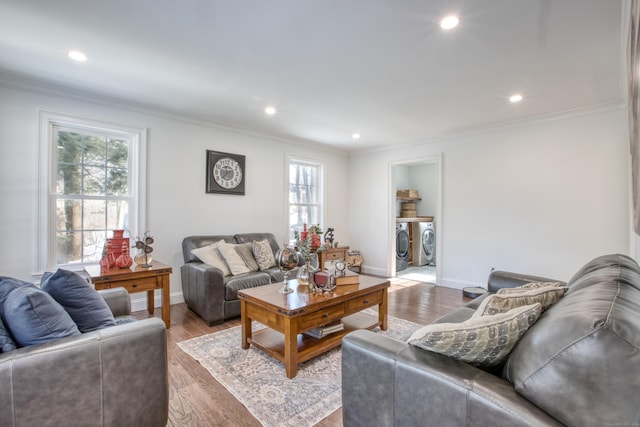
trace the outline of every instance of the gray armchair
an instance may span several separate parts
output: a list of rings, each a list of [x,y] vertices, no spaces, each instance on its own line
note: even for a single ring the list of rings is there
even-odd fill
[[[46,343],[22,348],[0,355],[0,425],[14,427],[33,426],[165,426],[168,419],[168,401],[167,350],[166,329],[163,321],[157,317],[123,324]],[[121,287],[100,292],[117,319],[130,315],[130,302],[128,292]]]

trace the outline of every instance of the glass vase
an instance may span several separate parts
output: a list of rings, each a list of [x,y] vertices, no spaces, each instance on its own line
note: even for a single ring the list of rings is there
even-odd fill
[[[310,275],[312,272],[312,268],[309,260],[306,260],[305,262],[298,270],[296,278],[298,283],[301,285],[308,285],[310,280]]]
[[[145,267],[149,266],[152,260],[152,256],[150,254],[146,253],[144,249],[139,249],[135,256],[134,257],[134,261],[137,265]]]

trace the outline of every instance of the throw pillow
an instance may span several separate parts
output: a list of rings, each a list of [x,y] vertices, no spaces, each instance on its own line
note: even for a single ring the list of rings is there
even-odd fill
[[[497,293],[486,298],[481,302],[477,310],[472,317],[476,317],[495,314],[502,313],[515,308],[536,303],[540,303],[543,311],[558,301],[567,291],[568,287],[558,287],[552,286],[537,287],[521,289],[517,291],[513,291],[506,293]]]
[[[267,239],[260,241],[253,241],[252,243],[254,256],[259,266],[259,270],[267,270],[271,268],[276,266],[275,258],[271,247]]]
[[[9,293],[4,303],[4,311],[11,314],[4,318],[8,329],[19,346],[25,346],[42,343],[70,336],[79,335],[80,332],[68,313],[47,293],[33,285],[16,288]]]
[[[0,317],[0,353],[5,353],[17,349],[16,344]]]
[[[559,282],[534,282],[516,287],[510,288],[502,288],[495,293],[500,294],[516,293],[532,289],[544,288],[548,287],[563,288],[567,288],[566,284]]]
[[[191,250],[191,253],[200,259],[204,263],[220,269],[225,277],[231,275],[231,271],[229,267],[220,253],[217,247],[225,241],[221,240],[213,244],[199,248]]]
[[[67,312],[76,324],[81,333],[88,332],[112,326],[116,324],[113,314],[105,301],[91,285],[83,278],[74,272],[62,269],[58,269],[54,273],[44,272],[41,283],[41,288],[52,296]]]
[[[526,331],[539,317],[541,313],[541,304],[536,304],[520,307],[501,314],[472,318],[460,323],[438,323],[425,326],[419,329],[409,338],[408,343],[426,350],[442,354],[461,361],[483,368],[497,366],[503,361]]]
[[[28,282],[23,281],[10,277],[0,276],[0,317],[5,318],[4,308],[4,304],[9,294],[14,290],[21,287],[26,286],[33,286],[33,284]]]
[[[240,244],[236,245],[235,249],[243,260],[250,271],[254,272],[259,270],[259,266],[253,254],[253,246],[251,242],[247,242]]]
[[[222,243],[217,247],[220,253],[226,262],[233,275],[237,275],[250,272],[250,270],[247,266],[242,258],[235,249],[237,245],[226,243]]]

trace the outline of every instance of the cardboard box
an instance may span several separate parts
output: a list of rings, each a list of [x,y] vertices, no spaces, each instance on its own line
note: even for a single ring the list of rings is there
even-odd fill
[[[409,190],[397,190],[397,198],[419,198],[419,194],[417,190],[407,189]]]

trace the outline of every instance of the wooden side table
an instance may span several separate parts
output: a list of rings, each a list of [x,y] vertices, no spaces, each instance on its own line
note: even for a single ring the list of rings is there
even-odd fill
[[[340,246],[342,247],[329,248],[317,253],[318,257],[318,266],[321,270],[325,270],[325,262],[330,261],[342,259],[342,260],[346,260],[347,256],[348,256],[349,246]]]
[[[119,287],[123,287],[130,293],[147,292],[147,303],[149,315],[154,313],[154,291],[160,288],[162,297],[162,318],[165,323],[167,329],[170,328],[170,275],[172,272],[172,268],[153,260],[150,267],[146,268],[139,266],[124,269],[112,268],[107,272],[101,273],[99,265],[89,266],[85,267],[85,271],[88,275],[90,280],[94,285],[96,290],[101,290]]]

